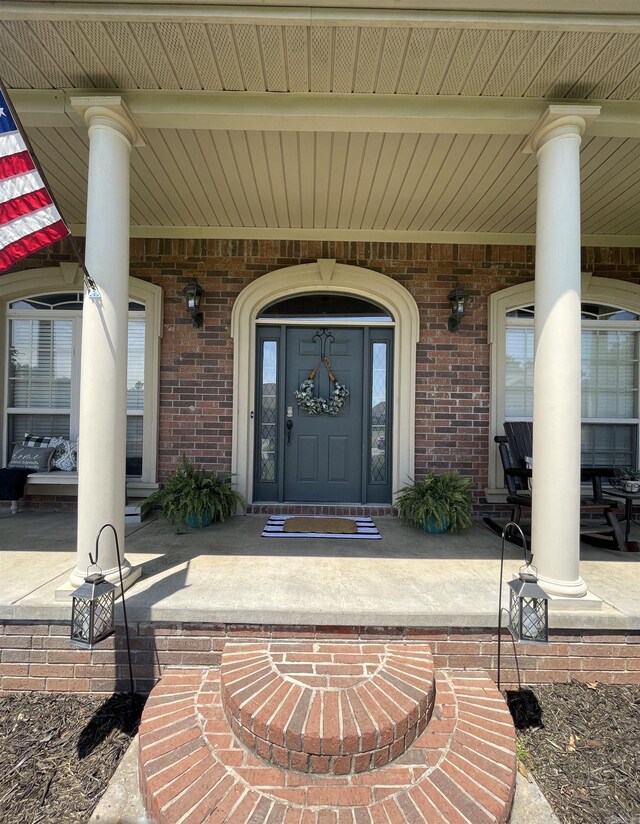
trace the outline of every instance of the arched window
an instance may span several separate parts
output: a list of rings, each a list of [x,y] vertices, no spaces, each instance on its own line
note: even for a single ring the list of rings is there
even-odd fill
[[[4,298],[4,311],[0,313],[6,345],[3,357],[4,385],[2,427],[3,465],[8,461],[15,446],[21,445],[26,433],[35,437],[56,437],[77,443],[79,423],[80,368],[83,294],[80,284],[70,285],[62,269],[52,268],[4,276],[0,282],[0,299]],[[154,483],[156,478],[158,361],[161,326],[161,292],[158,287],[130,278],[131,294],[128,316],[126,474],[133,482]],[[57,468],[73,472],[76,467],[66,462]],[[54,483],[56,473],[52,473],[48,480]]]
[[[77,442],[79,426],[79,383],[83,292],[66,292],[31,296],[9,302],[7,310],[8,333],[7,400],[6,408],[8,459],[14,447],[22,444],[26,433],[39,437],[55,436]],[[145,306],[137,302],[129,302],[128,322],[126,472],[128,477],[141,477],[144,433],[144,367],[145,345]],[[75,460],[71,460],[65,468],[75,470]]]
[[[583,276],[582,307],[582,400],[581,461],[583,465],[640,466],[640,405],[639,398],[640,376],[640,288],[635,285],[613,280]],[[534,313],[533,283],[510,288],[491,297],[492,385],[492,435],[501,434],[504,420],[533,420]],[[501,472],[494,451],[490,469],[490,490],[502,486]]]

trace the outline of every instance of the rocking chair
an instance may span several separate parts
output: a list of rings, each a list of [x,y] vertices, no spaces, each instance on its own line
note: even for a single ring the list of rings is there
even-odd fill
[[[505,435],[495,437],[504,471],[507,494],[507,502],[512,507],[510,521],[520,525],[522,510],[531,508],[530,480],[532,473],[530,462],[533,451],[532,444],[532,422],[519,421],[504,423]],[[581,471],[581,481],[592,483],[592,496],[581,498],[580,511],[581,515],[599,515],[605,520],[605,524],[599,524],[592,520],[580,526],[581,540],[603,547],[625,552],[627,548],[617,515],[619,502],[604,497],[602,490],[602,478],[615,477],[615,469],[608,467],[583,467]],[[494,531],[502,535],[502,526],[493,519],[488,517],[483,520]],[[512,540],[518,542],[514,534]]]

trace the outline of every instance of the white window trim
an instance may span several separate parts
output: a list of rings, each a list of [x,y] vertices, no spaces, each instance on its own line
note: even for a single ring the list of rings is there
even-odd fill
[[[488,340],[490,351],[490,416],[488,478],[488,488],[484,490],[488,503],[504,502],[505,498],[502,465],[494,436],[503,433],[503,423],[505,419],[505,389],[504,384],[505,362],[505,337],[507,322],[506,314],[517,307],[535,304],[535,281],[529,281],[494,293],[489,297]],[[630,282],[607,278],[595,277],[590,273],[583,273],[581,277],[581,301],[619,306],[640,315],[640,286]]]
[[[163,325],[163,311],[162,288],[134,277],[129,277],[129,299],[145,305],[145,383],[143,409],[143,441],[142,476],[131,480],[131,485],[157,484],[157,474],[160,347]],[[0,277],[0,363],[6,364],[7,331],[6,326],[8,304],[18,299],[47,293],[83,291],[82,273],[76,263],[64,263],[59,266],[40,268],[14,272]],[[6,415],[7,383],[6,378],[0,383],[0,407],[3,411],[0,421],[0,442],[3,446],[3,455],[6,450]],[[71,475],[77,477],[77,473],[68,473],[59,483],[68,484],[72,482]],[[40,483],[54,486],[58,479],[48,477]]]

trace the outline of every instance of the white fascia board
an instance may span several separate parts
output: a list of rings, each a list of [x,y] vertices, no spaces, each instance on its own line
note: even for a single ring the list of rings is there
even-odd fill
[[[130,225],[131,238],[209,239],[250,240],[311,240],[400,243],[424,243],[486,245],[520,245],[535,246],[535,233],[501,233],[373,230],[351,229],[309,229],[278,227],[235,227]],[[582,235],[581,245],[589,247],[605,247],[640,248],[640,235]],[[73,236],[85,236],[84,224],[68,224]]]
[[[388,95],[288,94],[235,92],[214,93],[159,91],[123,91],[118,93],[139,128],[247,131],[444,134],[499,134],[528,135],[553,101],[492,98],[431,97]],[[83,122],[70,101],[90,93],[85,90],[67,92],[66,102],[61,100],[62,92],[43,92],[28,90],[15,90],[10,93],[15,107],[26,126],[81,126]],[[640,139],[640,103],[600,101],[601,115],[588,129],[591,136]],[[577,101],[555,101],[558,106],[574,107]],[[94,90],[90,90],[92,98],[99,97]]]
[[[492,28],[524,30],[601,31],[640,31],[640,17],[636,0],[564,0],[562,13],[558,13],[558,0],[529,0],[526,5],[515,0],[494,0],[489,4],[484,0],[449,0],[447,11],[443,10],[441,2],[426,3],[421,0],[394,0],[392,7],[389,0],[350,0],[349,8],[336,8],[335,0],[315,0],[312,7],[302,7],[298,0],[272,0],[268,6],[253,5],[249,0],[236,0],[233,5],[217,0],[177,0],[167,3],[156,0],[125,0],[116,4],[103,0],[74,0],[43,2],[36,0],[6,0],[0,4],[0,20],[22,20],[29,19],[62,21],[175,22],[260,25],[289,25],[391,27],[417,27]]]
[[[64,91],[54,90],[9,90],[8,94],[24,126],[45,127],[67,127],[73,125],[66,111],[66,99]]]

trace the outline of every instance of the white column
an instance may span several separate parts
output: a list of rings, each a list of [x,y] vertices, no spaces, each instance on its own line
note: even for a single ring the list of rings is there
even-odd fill
[[[125,470],[126,431],[126,383],[128,332],[128,302],[130,202],[130,148],[140,143],[139,132],[119,97],[96,97],[92,98],[72,98],[72,107],[82,115],[89,128],[89,157],[85,263],[100,292],[100,299],[92,299],[85,293],[82,321],[81,379],[80,398],[77,563],[70,582],[75,585],[82,582],[90,562],[88,553],[95,554],[96,535],[104,524],[112,523],[117,532],[124,578],[131,574],[131,566],[124,556]],[[113,532],[108,528],[100,537],[99,564],[109,581],[118,582],[118,560]]]
[[[529,137],[524,150],[536,152],[538,169],[535,280],[535,348],[533,409],[532,546],[541,584],[551,596],[583,597],[588,591],[579,573],[581,389],[580,248],[580,178],[579,153],[582,135],[587,125],[599,112],[599,107],[551,106]]]

